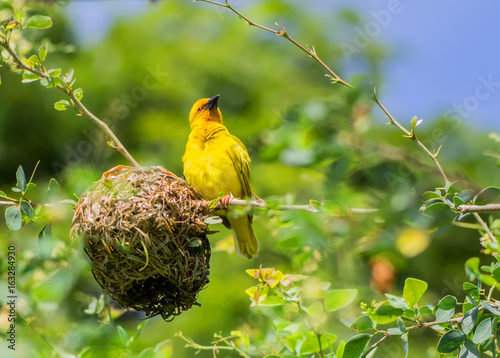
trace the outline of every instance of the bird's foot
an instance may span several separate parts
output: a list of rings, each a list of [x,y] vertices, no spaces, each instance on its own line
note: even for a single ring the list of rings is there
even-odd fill
[[[221,198],[218,199],[218,200],[220,204],[221,209],[227,209],[229,206],[231,201],[234,197],[231,193],[230,195],[226,195]]]

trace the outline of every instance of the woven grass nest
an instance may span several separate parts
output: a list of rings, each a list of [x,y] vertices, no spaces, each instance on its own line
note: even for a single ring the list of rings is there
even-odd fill
[[[162,167],[145,167],[140,169],[111,170],[82,195],[76,207],[71,231],[73,237],[83,238],[85,242],[85,251],[93,264],[92,272],[96,280],[106,293],[124,307],[142,311],[148,316],[161,315],[166,321],[197,304],[197,294],[209,281],[209,263],[211,251],[207,236],[210,232],[204,220],[209,214],[208,205],[195,190],[184,181]]]

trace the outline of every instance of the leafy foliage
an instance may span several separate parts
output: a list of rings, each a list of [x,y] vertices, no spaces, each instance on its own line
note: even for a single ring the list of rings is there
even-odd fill
[[[490,161],[500,157],[492,148],[500,142],[498,134],[490,134],[491,142],[462,140],[474,135],[470,130],[451,127],[445,118],[431,126],[449,134],[450,141],[424,153],[412,143],[432,136],[418,116],[410,120],[402,138],[390,128],[380,127],[371,120],[374,103],[363,84],[365,78],[352,79],[355,89],[330,87],[308,61],[281,43],[246,30],[237,19],[216,25],[225,30],[200,33],[198,25],[214,18],[192,4],[158,5],[157,11],[117,24],[103,44],[86,53],[73,54],[48,31],[58,25],[56,7],[30,4],[20,9],[4,1],[0,5],[0,65],[4,81],[1,88],[8,101],[0,122],[10,124],[3,134],[7,146],[20,146],[0,171],[13,186],[9,195],[0,190],[0,200],[5,203],[5,224],[10,231],[1,237],[2,245],[16,246],[19,307],[16,323],[29,339],[23,339],[24,349],[30,357],[51,355],[87,357],[126,356],[155,357],[190,357],[194,352],[182,344],[212,356],[271,357],[321,357],[352,358],[389,356],[388,345],[395,342],[404,356],[426,356],[429,347],[446,356],[478,357],[482,354],[498,355],[496,340],[500,311],[496,294],[500,285],[499,220],[494,213],[479,214],[470,207],[496,205],[500,191],[491,180],[500,172]],[[66,235],[71,212],[59,204],[83,190],[117,159],[99,152],[108,143],[116,148],[116,143],[102,135],[83,136],[89,130],[62,112],[74,108],[81,116],[84,87],[89,106],[103,112],[145,161],[160,162],[167,158],[172,170],[179,170],[179,157],[187,132],[185,108],[193,99],[223,90],[228,124],[245,141],[253,157],[254,186],[268,204],[266,208],[254,208],[259,236],[264,238],[261,258],[251,264],[229,254],[233,245],[223,231],[213,244],[212,281],[201,298],[202,306],[177,326],[167,326],[160,320],[138,321],[139,316],[116,307],[107,296],[100,295],[78,243],[71,242]],[[264,18],[295,17],[318,48],[323,47],[329,62],[339,63],[339,51],[324,34],[329,25],[300,16],[303,11],[284,2],[255,5],[255,11]],[[60,176],[62,188],[54,178],[35,186],[35,169],[29,180],[20,164],[38,155],[53,165],[42,163],[40,183],[45,177]],[[60,152],[68,149],[61,132],[90,144],[95,159],[69,150],[62,157],[71,158],[62,165]],[[24,112],[38,98],[54,107],[29,113],[29,126],[9,119]],[[449,182],[431,164],[438,159],[461,174],[461,181]],[[279,208],[296,202],[308,202],[317,213]],[[363,60],[373,64],[370,76],[376,79],[379,57],[367,54]],[[43,138],[43,143],[26,139],[19,141],[20,128]],[[88,66],[88,59],[100,55],[98,70]],[[378,208],[376,212],[357,214],[351,208]],[[458,159],[452,148],[471,145]],[[337,20],[350,24],[357,19],[346,13]],[[217,332],[209,345],[199,344],[213,331]],[[57,98],[44,88],[58,88]],[[14,81],[9,71],[17,72],[21,76]],[[58,132],[54,136],[49,130],[57,123]],[[244,54],[258,54],[250,62]],[[111,58],[127,58],[119,65]],[[193,43],[193,31],[202,38]],[[12,97],[14,92],[25,93],[21,98]],[[74,87],[77,74],[80,88]],[[43,91],[34,89],[39,82]]]

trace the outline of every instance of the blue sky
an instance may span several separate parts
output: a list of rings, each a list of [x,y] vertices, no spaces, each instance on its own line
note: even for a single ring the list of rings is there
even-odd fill
[[[500,13],[500,1],[484,0],[479,2],[443,0],[439,1],[420,0],[308,0],[310,4],[324,11],[334,11],[345,7],[357,8],[365,22],[342,40],[347,48],[363,50],[362,42],[356,42],[355,35],[362,36],[367,41],[376,41],[385,44],[390,50],[390,54],[383,67],[384,86],[378,91],[385,106],[401,121],[409,120],[415,115],[425,120],[446,113],[458,116],[471,126],[488,130],[500,131],[500,28],[497,24]],[[83,40],[92,42],[104,37],[115,16],[133,16],[151,6],[147,1],[131,1],[74,1],[69,3],[67,10],[73,21],[77,35]],[[243,5],[250,0],[239,0],[234,3]],[[349,71],[350,64],[346,55],[346,70]],[[353,61],[351,70],[355,73],[355,66]]]

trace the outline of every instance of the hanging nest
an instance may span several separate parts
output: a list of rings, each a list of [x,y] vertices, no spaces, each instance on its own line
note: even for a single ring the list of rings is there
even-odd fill
[[[93,263],[92,271],[96,280],[106,293],[124,307],[142,311],[148,316],[160,315],[166,320],[172,319],[193,305],[199,305],[196,300],[198,292],[209,282],[209,263],[211,251],[207,236],[210,232],[204,220],[209,214],[207,202],[183,180],[161,167],[148,167],[136,169],[128,167],[124,170],[111,170],[82,195],[76,207],[71,232],[73,237],[82,237],[85,242],[85,252]]]

